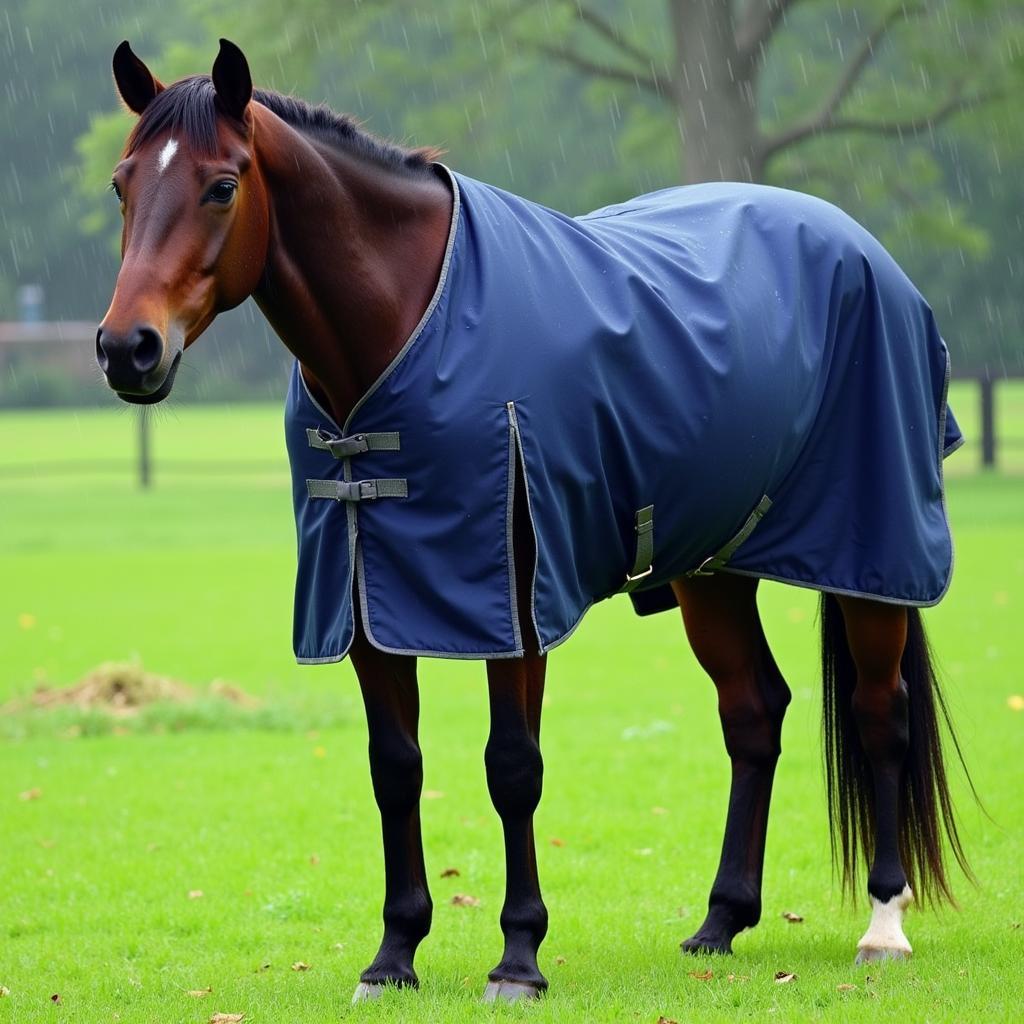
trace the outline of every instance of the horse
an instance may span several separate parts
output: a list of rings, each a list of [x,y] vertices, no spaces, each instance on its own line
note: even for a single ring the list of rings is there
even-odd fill
[[[366,711],[371,779],[381,819],[385,878],[382,944],[358,982],[353,1001],[377,998],[387,986],[417,986],[414,956],[432,921],[420,828],[417,656],[472,657],[486,662],[490,715],[485,777],[505,838],[504,952],[484,988],[484,1001],[538,998],[548,986],[536,959],[549,922],[538,879],[533,823],[543,784],[540,730],[547,650],[568,637],[592,600],[627,592],[641,613],[678,608],[696,658],[714,685],[732,778],[721,856],[702,925],[681,945],[684,953],[730,954],[736,934],[758,923],[770,796],[790,692],[766,640],[755,597],[762,577],[821,590],[825,770],[834,864],[851,892],[866,860],[871,919],[857,946],[858,963],[911,955],[901,920],[912,900],[953,902],[948,853],[970,877],[950,798],[943,735],[953,735],[919,611],[944,594],[952,555],[942,493],[941,461],[961,440],[946,403],[948,355],[924,301],[872,236],[830,204],[783,190],[741,185],[687,186],[573,220],[448,170],[434,149],[406,149],[372,136],[349,117],[254,86],[243,51],[223,38],[211,72],[163,85],[123,41],[113,56],[114,83],[136,120],[111,182],[123,216],[122,261],[111,303],[96,336],[96,356],[110,388],[126,403],[155,404],[170,394],[182,355],[219,313],[252,296],[296,361],[288,397],[287,430],[300,549],[295,642],[300,662],[352,660]],[[478,476],[501,493],[476,502],[468,493]],[[353,467],[385,473],[399,465],[407,475],[353,480]],[[664,489],[680,476],[689,484],[677,499]],[[644,361],[663,327],[670,341]],[[476,371],[493,363],[496,383]],[[685,348],[688,370],[672,363]]]

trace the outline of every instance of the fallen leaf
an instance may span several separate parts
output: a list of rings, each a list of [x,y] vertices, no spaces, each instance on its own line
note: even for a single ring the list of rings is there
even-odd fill
[[[320,859],[318,855],[314,853],[310,855],[309,862],[311,866],[318,866],[320,863]]]
[[[729,983],[744,982],[749,980],[749,976],[741,975],[731,973],[727,975],[727,979]]]
[[[33,628],[37,622],[36,616],[30,613],[20,613],[17,618],[19,628],[26,630]]]
[[[794,973],[783,971],[777,971],[774,976],[774,980],[776,984],[785,984],[794,981],[798,976]]]
[[[478,907],[480,904],[480,900],[467,894],[461,893],[455,893],[450,900],[451,905],[462,907]]]
[[[655,1024],[679,1024],[676,1020],[663,1016],[659,1016],[658,1020]]]
[[[244,1019],[245,1013],[222,1013],[218,1012],[213,1014],[209,1019],[208,1024],[240,1024]]]
[[[301,961],[297,961],[292,964],[291,967],[292,970],[298,972],[302,972],[310,970],[310,965],[306,963]]]
[[[640,848],[633,851],[635,855],[642,856],[650,856],[653,852],[653,848]]]
[[[656,815],[665,815],[669,813],[668,809],[660,806],[656,806],[651,808],[651,812]]]
[[[444,792],[438,790],[428,789],[423,791],[422,796],[424,799],[431,800],[441,799],[445,796]]]
[[[782,916],[787,922],[794,923],[801,923],[805,920],[802,915],[789,911],[783,912]]]
[[[565,964],[568,962],[564,956],[556,956],[555,960],[555,964],[560,966]]]
[[[843,992],[854,991],[858,988],[856,985],[845,983],[847,984],[841,984],[837,986],[837,991]]]
[[[154,842],[152,842],[146,845],[146,852],[151,853],[155,852],[161,849],[161,844]]]
[[[61,1004],[61,997],[59,993],[55,993],[50,996],[50,1001],[56,1004]]]
[[[557,847],[565,847],[565,841],[559,838],[550,838],[550,845]]]
[[[710,969],[706,969],[702,971],[689,971],[689,976],[697,980],[706,981],[713,979],[713,971]]]
[[[263,963],[256,969],[256,973],[263,972],[270,970],[272,965],[269,963]]]
[[[0,998],[6,997],[10,995],[10,989],[4,986],[0,986]]]
[[[319,758],[324,758],[328,755],[326,749],[322,746],[316,746],[313,750],[314,757]]]
[[[455,877],[459,877],[461,873],[458,868],[450,867],[442,871],[440,875],[442,879]]]
[[[38,787],[33,787],[18,794],[21,801],[33,801],[42,797],[42,790]]]
[[[200,990],[187,990],[187,995],[194,998],[203,998],[207,995],[212,993],[212,987],[208,987]]]
[[[1007,699],[1007,703],[1010,709],[1014,711],[1024,711],[1024,696],[1020,695],[1012,695]]]
[[[204,894],[203,890],[196,889],[188,891],[188,899],[193,900],[203,898]]]

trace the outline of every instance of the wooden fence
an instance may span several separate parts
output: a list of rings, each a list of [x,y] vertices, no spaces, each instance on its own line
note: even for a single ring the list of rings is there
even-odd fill
[[[90,322],[68,321],[25,323],[0,322],[0,373],[16,349],[30,347],[49,363],[58,362],[67,368],[69,373],[90,379],[95,379],[94,349],[96,325]],[[997,385],[1000,380],[1024,379],[1024,370],[1001,372],[998,377],[984,370],[957,370],[953,375],[954,380],[976,382],[978,387],[981,436],[981,462],[984,467],[996,466],[998,441],[996,420]],[[136,469],[140,487],[149,487],[152,480],[150,433],[150,417],[144,407],[137,419],[138,427]]]

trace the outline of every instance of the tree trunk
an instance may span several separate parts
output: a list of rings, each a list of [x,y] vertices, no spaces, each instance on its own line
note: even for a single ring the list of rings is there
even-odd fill
[[[750,75],[757,72],[744,59],[737,48],[731,0],[667,0],[676,53],[675,98],[682,131],[682,176],[686,183],[717,180],[758,181],[762,175],[754,82]]]

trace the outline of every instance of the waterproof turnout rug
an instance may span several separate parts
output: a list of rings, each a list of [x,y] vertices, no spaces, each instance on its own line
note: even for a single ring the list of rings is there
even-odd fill
[[[299,544],[294,636],[296,656],[305,663],[343,659],[352,641],[355,585],[366,634],[377,647],[401,653],[477,658],[521,655],[511,525],[517,462],[523,466],[537,554],[531,598],[534,628],[545,651],[569,636],[593,601],[627,590],[641,613],[676,607],[666,582],[688,572],[734,572],[912,605],[935,604],[948,587],[953,554],[943,501],[942,458],[962,442],[946,403],[948,355],[927,303],[878,242],[836,207],[802,194],[760,186],[712,184],[666,190],[573,219],[462,175],[451,174],[456,200],[442,278],[417,331],[343,425],[337,423],[312,399],[296,365],[286,402],[286,428]]]

